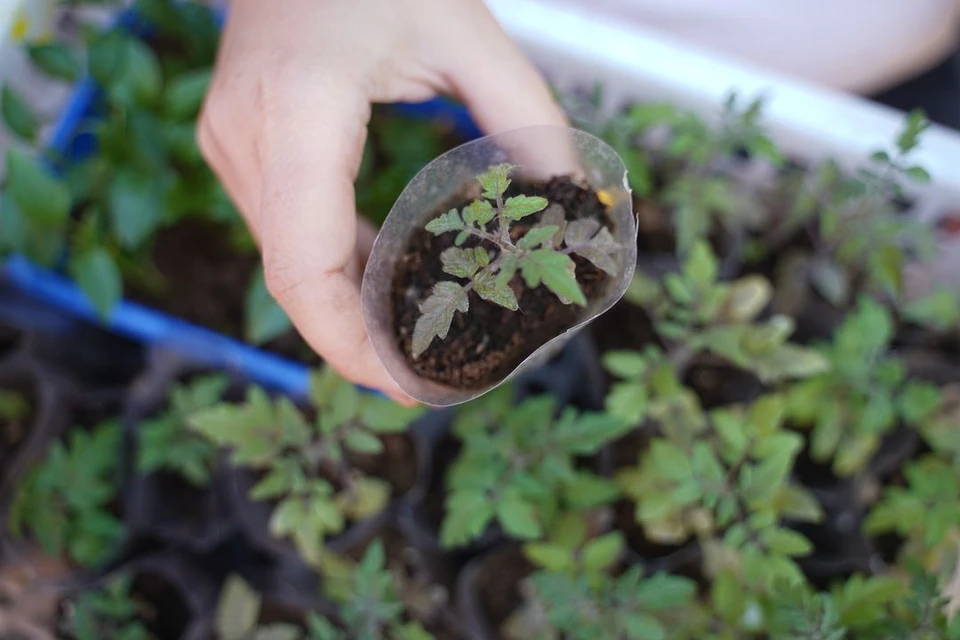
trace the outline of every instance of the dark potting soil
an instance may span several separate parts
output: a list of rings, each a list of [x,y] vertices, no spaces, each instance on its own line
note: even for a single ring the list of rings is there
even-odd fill
[[[403,494],[412,489],[416,484],[418,477],[420,458],[419,454],[412,438],[405,434],[382,434],[380,437],[383,444],[383,451],[377,454],[359,454],[351,452],[347,454],[351,466],[368,475],[373,475],[384,479],[393,487],[395,495]]]
[[[152,260],[167,282],[163,292],[151,291],[135,282],[125,282],[125,291],[130,299],[153,307],[177,317],[243,341],[245,299],[249,285],[259,263],[257,253],[242,253],[229,243],[230,234],[226,225],[207,220],[185,219],[158,233],[152,251]],[[313,365],[319,363],[319,358],[295,331],[291,331],[263,345],[266,350]]]
[[[512,547],[491,554],[484,560],[475,577],[474,590],[481,609],[480,613],[485,616],[491,630],[498,631],[514,611],[521,605],[523,598],[520,588],[521,583],[535,569],[518,548]]]
[[[465,389],[480,388],[506,375],[539,347],[577,321],[583,309],[575,305],[564,305],[544,285],[529,290],[518,275],[514,281],[520,310],[515,312],[483,300],[471,292],[469,313],[456,313],[445,340],[436,339],[416,361],[411,358],[412,330],[420,314],[419,306],[438,281],[454,279],[442,271],[440,255],[445,249],[454,246],[455,232],[436,236],[419,227],[411,236],[405,253],[399,258],[393,282],[393,323],[400,347],[411,366],[418,374],[441,383]],[[568,177],[556,177],[545,183],[513,183],[505,197],[520,194],[537,195],[563,207],[567,220],[593,218],[610,227],[604,207],[594,191],[576,185]],[[582,258],[575,256],[576,277],[588,300],[597,298],[610,277]],[[477,196],[467,187],[462,194],[423,218],[425,222],[454,207],[462,208]],[[514,241],[541,218],[540,213],[529,216],[510,230]],[[471,237],[463,247],[479,246],[479,240]],[[495,220],[489,229],[496,230]]]

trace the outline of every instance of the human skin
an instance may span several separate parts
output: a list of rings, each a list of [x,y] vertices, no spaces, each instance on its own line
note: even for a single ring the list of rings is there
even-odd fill
[[[490,134],[530,125],[564,125],[568,122],[539,73],[510,40],[480,0],[232,0],[211,84],[198,124],[198,145],[247,223],[261,250],[267,287],[311,347],[349,381],[382,391],[404,405],[414,403],[389,376],[374,351],[361,318],[360,285],[364,264],[376,233],[356,215],[354,187],[373,103],[417,102],[443,93],[463,100],[483,132]]]

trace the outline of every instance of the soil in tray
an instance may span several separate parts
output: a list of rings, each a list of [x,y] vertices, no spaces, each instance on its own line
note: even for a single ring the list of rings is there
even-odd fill
[[[436,339],[416,361],[411,358],[412,332],[420,313],[419,306],[438,281],[455,279],[443,272],[440,255],[445,249],[454,246],[455,232],[435,236],[420,227],[412,233],[406,250],[399,258],[393,283],[394,328],[402,352],[418,374],[441,383],[465,389],[481,388],[506,375],[539,347],[577,321],[583,311],[578,305],[564,305],[544,285],[531,289],[523,286],[519,274],[514,280],[520,311],[511,311],[471,294],[469,313],[455,315],[447,337],[443,340]],[[545,183],[512,183],[505,197],[521,194],[538,195],[564,207],[567,219],[594,218],[609,226],[604,207],[594,191],[577,186],[568,177],[556,177]],[[576,277],[588,300],[597,298],[610,277],[582,258],[575,256]],[[462,208],[474,199],[470,184],[461,195],[424,218],[424,223],[451,208]],[[527,217],[511,229],[514,241],[540,219],[539,213]],[[471,237],[463,247],[477,246],[480,241]],[[488,229],[496,230],[495,220]]]
[[[130,299],[153,307],[177,317],[243,341],[245,297],[253,275],[259,263],[259,256],[254,252],[241,252],[229,242],[230,232],[225,226],[208,220],[186,219],[158,233],[152,251],[152,261],[167,282],[162,292],[150,291],[134,282],[125,282],[125,290]],[[263,345],[269,351],[313,365],[319,363],[319,359],[295,331],[291,331]]]
[[[474,586],[482,614],[485,616],[491,630],[499,630],[515,610],[519,607],[524,599],[520,589],[520,583],[533,572],[534,568],[519,550],[512,548],[493,553],[484,560],[475,577]]]

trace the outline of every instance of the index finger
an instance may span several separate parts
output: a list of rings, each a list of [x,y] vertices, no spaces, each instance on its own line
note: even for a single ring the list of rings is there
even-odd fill
[[[369,105],[359,95],[351,99],[349,93],[328,89],[278,106],[276,112],[268,115],[261,148],[263,176],[261,223],[262,250],[267,287],[311,347],[343,376],[355,383],[381,390],[403,404],[413,403],[386,372],[369,341],[361,315],[359,284],[361,273],[357,252],[357,223],[353,182],[363,147]]]

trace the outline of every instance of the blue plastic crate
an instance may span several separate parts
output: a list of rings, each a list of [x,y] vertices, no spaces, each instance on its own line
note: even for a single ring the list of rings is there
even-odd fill
[[[152,346],[158,346],[180,352],[201,364],[238,371],[259,384],[296,396],[303,396],[308,389],[309,368],[302,363],[279,356],[206,328],[185,321],[144,305],[125,300],[119,302],[106,320],[100,318],[92,304],[80,288],[60,272],[40,267],[21,256],[11,256],[3,266],[3,277],[17,289],[70,315],[100,324],[119,334]],[[52,135],[50,149],[59,161],[68,162],[95,152],[95,138],[83,132],[84,123],[95,120],[99,89],[93,78],[86,77],[79,81]],[[392,105],[393,109],[405,116],[448,122],[465,138],[471,139],[481,135],[479,130],[464,107],[450,100],[439,98],[424,103]],[[140,32],[147,27],[131,10],[118,15],[114,27]]]

